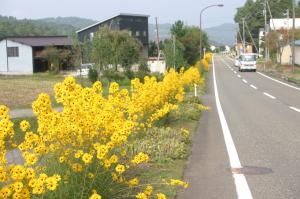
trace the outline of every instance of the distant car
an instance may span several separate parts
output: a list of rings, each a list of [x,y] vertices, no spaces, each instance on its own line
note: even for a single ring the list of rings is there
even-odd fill
[[[235,66],[238,67],[239,71],[243,72],[244,71],[252,71],[256,72],[256,62],[257,54],[253,53],[243,53],[245,54],[241,54],[238,58],[235,59]]]
[[[87,76],[89,71],[89,69],[94,67],[94,64],[92,63],[87,63],[85,64],[81,64],[81,65],[77,71],[76,75],[78,76],[82,75],[80,76]]]

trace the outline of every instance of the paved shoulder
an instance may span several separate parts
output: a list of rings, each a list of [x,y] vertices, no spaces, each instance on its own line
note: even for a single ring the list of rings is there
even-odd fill
[[[202,115],[197,132],[194,136],[193,140],[192,153],[187,164],[184,177],[190,184],[189,188],[183,192],[178,194],[177,198],[182,199],[197,199],[206,198],[213,199],[228,198],[232,199],[236,198],[236,193],[233,180],[232,175],[229,169],[230,166],[219,119],[215,103],[212,82],[212,74],[210,74],[208,78],[208,92],[203,99],[205,105],[209,105],[212,109],[208,112],[206,112]]]

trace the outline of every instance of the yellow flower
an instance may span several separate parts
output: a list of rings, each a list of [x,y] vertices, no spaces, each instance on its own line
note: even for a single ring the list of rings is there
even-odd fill
[[[148,162],[149,158],[150,157],[146,154],[142,152],[141,152],[135,156],[133,160],[130,161],[134,164],[139,164],[143,162]]]
[[[138,178],[134,178],[128,181],[129,186],[136,186],[140,183],[139,182]]]
[[[58,181],[56,177],[50,177],[46,179],[47,189],[48,189],[52,191],[56,189],[58,185]]]
[[[24,121],[21,121],[20,125],[20,129],[24,132],[28,130],[30,127],[30,123],[26,120],[22,120]]]
[[[101,195],[97,194],[97,192],[95,192],[88,198],[91,199],[101,199],[102,198]]]
[[[93,156],[88,153],[84,153],[82,157],[83,162],[86,164],[87,164],[91,163]]]
[[[124,171],[125,173],[125,166],[120,164],[118,164],[115,169],[117,173],[122,174]]]
[[[147,199],[148,198],[146,194],[144,193],[138,193],[136,196],[137,199]]]
[[[182,188],[187,188],[188,187],[188,183],[182,181],[177,179],[171,179],[170,181],[170,185],[178,185],[184,187]]]
[[[155,194],[157,195],[157,199],[166,199],[166,198],[165,194],[161,193],[157,193],[159,194]]]
[[[90,178],[90,179],[94,178],[94,174],[92,173],[88,173],[88,178]]]
[[[144,191],[144,194],[147,194],[145,195],[150,196],[151,195],[153,191],[153,187],[149,185],[148,185]]]
[[[3,118],[6,116],[7,116],[8,112],[9,112],[9,108],[7,106],[1,105],[0,106],[0,117]]]

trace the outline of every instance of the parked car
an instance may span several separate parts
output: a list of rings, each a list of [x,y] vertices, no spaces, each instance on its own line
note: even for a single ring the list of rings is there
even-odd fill
[[[89,71],[89,69],[94,67],[94,63],[87,63],[85,64],[80,64],[82,65],[78,68],[80,69],[77,69],[76,75],[78,76],[82,75],[80,76],[87,76]]]
[[[243,72],[244,71],[252,71],[256,72],[256,64],[257,54],[253,53],[243,53],[245,54],[241,54],[238,58],[235,59],[235,66],[238,67],[239,71]]]

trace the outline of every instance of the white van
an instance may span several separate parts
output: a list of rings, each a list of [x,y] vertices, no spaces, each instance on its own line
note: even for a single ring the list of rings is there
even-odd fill
[[[235,62],[235,66],[238,67],[239,71],[245,71],[247,70],[256,72],[256,62],[257,54],[253,53],[244,53],[246,54],[242,54],[237,58],[236,58]]]

